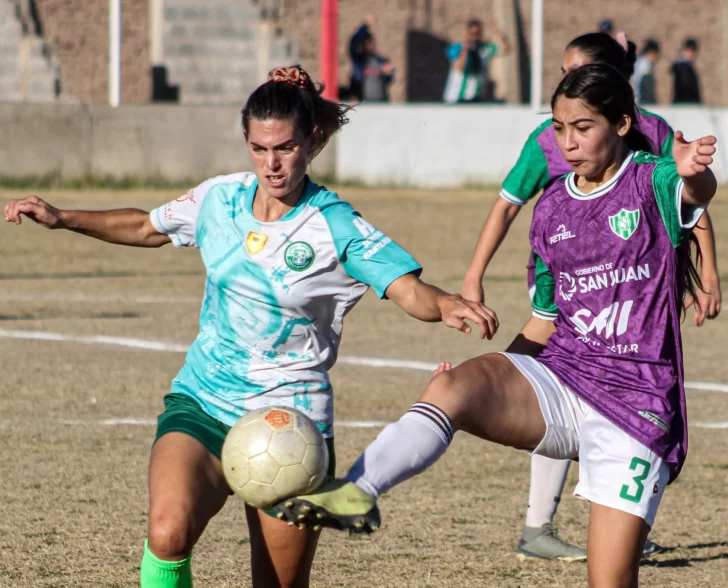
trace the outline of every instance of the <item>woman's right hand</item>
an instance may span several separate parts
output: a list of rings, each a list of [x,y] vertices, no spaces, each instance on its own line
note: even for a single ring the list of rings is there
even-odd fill
[[[34,195],[31,195],[19,200],[12,200],[7,203],[4,209],[5,220],[19,225],[22,223],[22,214],[42,226],[49,229],[55,229],[64,228],[60,216],[60,210]]]

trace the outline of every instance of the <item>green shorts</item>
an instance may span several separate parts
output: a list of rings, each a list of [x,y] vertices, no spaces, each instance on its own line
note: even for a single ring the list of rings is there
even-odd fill
[[[215,456],[220,460],[224,440],[230,427],[218,421],[204,412],[200,405],[192,398],[183,394],[171,393],[164,397],[165,410],[158,418],[158,423],[155,442],[164,435],[171,432],[182,432],[196,439]],[[326,442],[329,454],[329,467],[327,475],[334,477],[336,463],[333,438],[327,438]]]

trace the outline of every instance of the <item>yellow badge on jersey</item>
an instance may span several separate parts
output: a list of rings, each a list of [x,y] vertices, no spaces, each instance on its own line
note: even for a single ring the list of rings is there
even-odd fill
[[[249,231],[245,242],[246,248],[250,254],[255,254],[262,250],[266,243],[269,236],[252,231]]]

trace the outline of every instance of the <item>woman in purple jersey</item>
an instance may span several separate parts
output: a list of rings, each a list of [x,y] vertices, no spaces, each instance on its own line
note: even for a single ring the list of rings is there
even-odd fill
[[[483,275],[514,219],[527,202],[534,199],[552,182],[571,170],[558,148],[552,119],[548,119],[535,130],[527,141],[517,162],[504,181],[500,195],[486,221],[464,280],[462,294],[468,300],[483,301]],[[531,464],[531,479],[525,525],[517,549],[520,558],[557,559],[568,562],[586,559],[586,550],[563,541],[554,531],[553,522],[570,466],[570,461],[556,461],[535,454]],[[581,66],[592,63],[612,65],[629,80],[633,72],[636,54],[634,45],[619,34],[619,41],[604,33],[589,33],[577,37],[568,44],[564,53],[561,70],[564,75]],[[698,327],[708,318],[714,318],[719,313],[721,293],[715,254],[715,241],[708,213],[701,217],[695,232],[702,254],[701,261],[702,289],[697,289],[694,322]],[[673,130],[662,118],[645,110],[637,109],[637,126],[651,143],[651,152],[668,157],[672,154]],[[533,316],[507,351],[534,354],[540,352],[554,330],[552,321]],[[644,555],[650,555],[662,549],[656,544],[647,540]],[[533,263],[530,263],[528,276],[529,292],[533,291]],[[444,363],[437,370],[450,369],[450,364]]]
[[[553,126],[548,118],[529,136],[516,163],[504,181],[500,194],[484,225],[471,262],[464,279],[462,293],[465,298],[474,301],[483,301],[484,295],[482,282],[485,271],[507,233],[512,222],[526,203],[536,198],[551,182],[571,170],[557,147]],[[597,63],[610,65],[618,70],[628,79],[633,75],[637,47],[620,34],[619,41],[605,33],[587,33],[572,40],[565,49],[561,70],[563,75],[582,65]],[[702,253],[701,270],[704,291],[698,290],[694,323],[700,327],[706,318],[715,318],[720,311],[721,295],[715,253],[715,240],[708,215],[703,215],[696,232]],[[652,153],[670,157],[672,148],[673,130],[662,118],[646,110],[638,109],[636,123],[642,133],[650,140]],[[544,325],[530,324],[527,333],[543,344],[550,333],[547,325],[545,334],[538,327]]]
[[[591,587],[638,586],[639,557],[667,484],[678,476],[688,451],[679,320],[684,292],[694,290],[685,268],[691,263],[684,245],[718,186],[710,169],[717,140],[711,136],[688,142],[677,132],[671,160],[647,153],[649,142],[633,124],[636,119],[633,91],[625,77],[609,66],[595,64],[578,68],[564,77],[551,100],[555,134],[560,151],[574,171],[554,182],[536,207],[529,237],[536,259],[535,310],[555,320],[555,332],[538,358],[510,353],[490,354],[474,358],[433,378],[415,405],[399,421],[385,428],[342,479],[325,484],[318,492],[286,501],[275,507],[279,519],[369,533],[380,525],[376,497],[429,467],[444,454],[455,432],[461,430],[496,443],[559,459],[579,459],[579,481],[574,494],[590,502],[588,575]]]

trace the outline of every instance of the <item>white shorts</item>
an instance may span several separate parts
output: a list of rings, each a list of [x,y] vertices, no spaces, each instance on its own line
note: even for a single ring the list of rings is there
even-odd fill
[[[629,513],[644,519],[649,526],[653,526],[657,510],[670,476],[670,468],[660,457],[588,406],[569,389],[561,383],[553,372],[533,358],[522,355],[503,353],[529,381],[535,390],[546,424],[546,434],[533,453],[555,459],[579,459],[579,481],[574,491],[575,496],[604,506]]]

